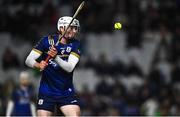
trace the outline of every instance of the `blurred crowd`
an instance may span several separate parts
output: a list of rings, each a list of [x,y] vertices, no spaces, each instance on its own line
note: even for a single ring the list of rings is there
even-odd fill
[[[78,17],[81,24],[81,35],[83,46],[83,51],[82,55],[83,61],[79,64],[78,69],[93,69],[100,81],[95,87],[94,91],[91,93],[85,85],[83,92],[78,92],[80,99],[82,111],[82,115],[94,115],[98,116],[109,115],[113,115],[117,116],[122,115],[126,116],[131,115],[171,115],[180,116],[180,57],[180,8],[180,0],[86,0],[86,5]],[[0,0],[0,32],[7,32],[12,36],[12,40],[21,41],[26,41],[32,45],[45,35],[57,33],[56,24],[59,17],[65,15],[72,15],[81,1],[77,0],[74,1],[68,0]],[[145,40],[150,43],[152,38],[155,34],[159,34],[159,43],[152,56],[152,59],[149,70],[145,73],[142,68],[132,59],[128,65],[119,60],[113,62],[109,62],[104,54],[99,55],[98,60],[94,60],[92,55],[86,53],[86,35],[90,33],[100,34],[103,33],[113,34],[113,23],[119,20],[123,25],[123,32],[127,33],[126,43],[126,49],[132,49],[143,48],[143,43]],[[24,61],[19,60],[17,55],[8,46],[4,51],[1,59],[2,61],[2,71],[5,73],[11,69],[23,70],[28,68],[24,65]],[[5,115],[8,100],[13,88],[16,84],[13,80],[5,80],[0,86],[0,99],[0,115]],[[35,71],[36,77],[41,73]],[[108,80],[110,76],[111,83],[109,80]]]

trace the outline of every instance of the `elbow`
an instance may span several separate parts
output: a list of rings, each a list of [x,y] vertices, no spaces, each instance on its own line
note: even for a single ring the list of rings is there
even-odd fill
[[[69,73],[70,73],[75,69],[72,67],[68,67],[70,68],[65,70]]]
[[[75,67],[74,65],[70,64],[69,65],[66,70],[69,74],[70,73],[73,72],[73,71]]]
[[[35,63],[36,65],[36,59],[41,55],[36,53],[37,52],[31,51],[29,55],[27,57],[25,61],[25,64],[30,67],[33,68],[34,68]]]
[[[25,64],[29,67],[33,68],[32,61],[28,56],[25,61]]]
[[[25,63],[28,67],[29,66],[28,63],[29,63],[29,59],[27,58],[26,57]]]

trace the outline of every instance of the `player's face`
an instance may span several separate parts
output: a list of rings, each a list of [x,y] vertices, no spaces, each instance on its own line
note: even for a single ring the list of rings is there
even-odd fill
[[[73,38],[77,35],[78,31],[78,27],[76,26],[70,26],[67,30],[67,31],[65,35],[66,38],[69,39]],[[63,31],[64,31],[64,30],[63,29]]]
[[[21,85],[26,86],[30,85],[29,84],[29,80],[27,79],[21,79],[20,81]]]

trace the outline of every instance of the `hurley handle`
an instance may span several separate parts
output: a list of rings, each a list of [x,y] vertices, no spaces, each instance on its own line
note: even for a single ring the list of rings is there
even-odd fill
[[[51,56],[49,54],[48,56],[45,60],[46,63],[48,63],[48,62],[51,58]]]

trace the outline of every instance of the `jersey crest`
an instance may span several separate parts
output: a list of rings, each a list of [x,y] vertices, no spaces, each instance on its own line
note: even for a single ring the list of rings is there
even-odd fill
[[[48,41],[50,45],[54,45],[54,40],[52,35],[49,35],[48,37]]]

